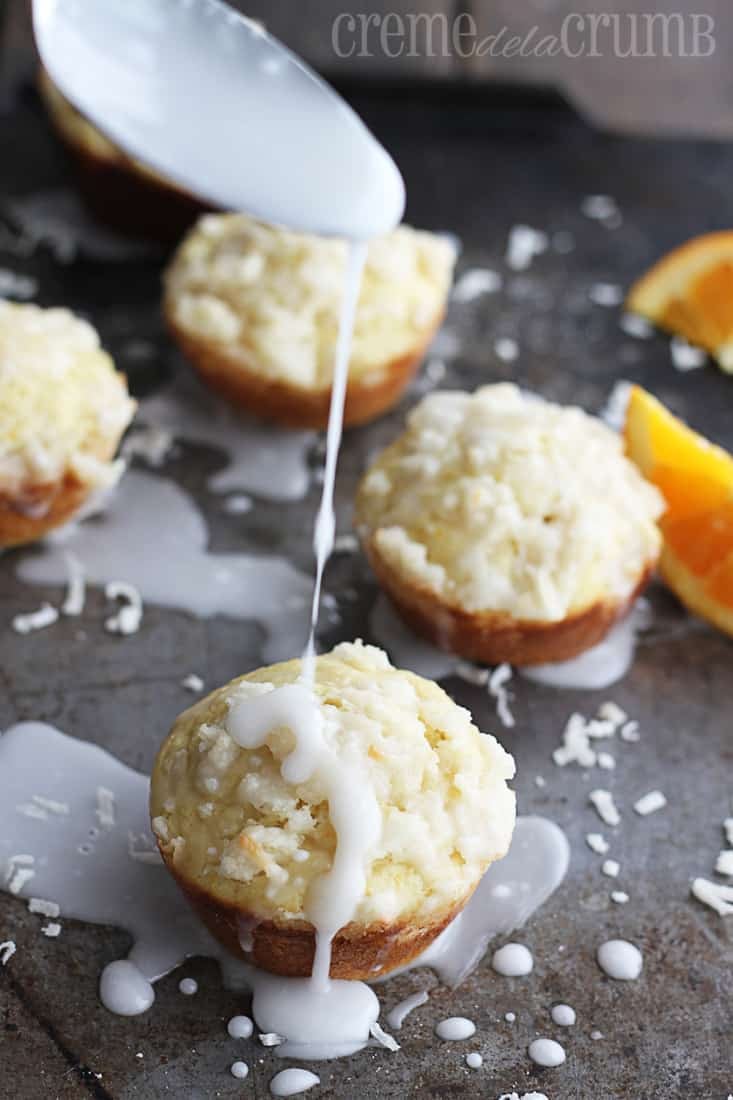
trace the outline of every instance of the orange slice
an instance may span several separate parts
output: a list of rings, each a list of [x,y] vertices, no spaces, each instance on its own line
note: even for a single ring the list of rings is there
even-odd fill
[[[713,355],[723,370],[733,373],[733,230],[713,233],[697,237],[667,254],[633,285],[625,303],[629,310],[647,317],[661,328],[683,337],[691,343],[704,348]]]
[[[667,501],[667,510],[659,523],[665,540],[660,561],[660,571],[666,582],[685,605],[733,637],[733,456],[693,431],[666,409],[656,398],[637,386],[632,386],[625,428],[626,451],[646,478],[658,486]]]

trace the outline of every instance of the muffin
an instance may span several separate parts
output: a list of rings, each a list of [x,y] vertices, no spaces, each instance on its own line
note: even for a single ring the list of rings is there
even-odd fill
[[[141,162],[128,155],[101,132],[65,98],[45,70],[41,70],[38,79],[39,91],[54,130],[71,156],[80,193],[86,204],[98,220],[121,233],[168,243],[175,243],[203,211],[210,208]]]
[[[327,744],[338,761],[356,770],[373,792],[381,819],[381,833],[364,864],[365,888],[352,916],[333,939],[331,977],[371,980],[409,962],[427,947],[463,907],[489,864],[506,854],[514,825],[515,799],[506,782],[514,775],[514,762],[493,737],[479,733],[469,714],[433,683],[392,667],[384,652],[359,642],[342,644],[316,660],[315,693]],[[165,863],[208,928],[231,953],[275,974],[308,977],[314,958],[314,929],[306,915],[311,891],[332,864],[337,840],[324,791],[326,779],[317,772],[304,783],[286,783],[280,767],[295,743],[292,733],[284,725],[272,729],[262,749],[243,749],[227,732],[235,712],[239,723],[254,698],[299,681],[300,659],[255,671],[228,684],[180,715],[160,751],[152,774],[151,821]]]
[[[599,643],[643,589],[657,561],[661,541],[656,522],[664,511],[663,499],[624,455],[622,441],[609,427],[579,409],[550,404],[507,383],[479,388],[475,393],[443,392],[427,396],[409,415],[406,431],[377,458],[360,483],[354,518],[366,553],[381,585],[407,624],[442,648],[479,663],[527,665],[566,660]]]
[[[109,488],[122,473],[123,463],[114,459],[119,440],[134,414],[135,403],[129,396],[124,376],[116,371],[109,355],[101,348],[98,335],[91,325],[64,309],[48,309],[0,301],[0,547],[33,541],[73,517],[94,490]]]
[[[343,241],[309,236],[265,225],[242,215],[205,215],[179,248],[166,274],[164,309],[171,334],[206,382],[240,407],[289,426],[320,428],[327,424],[340,308],[344,286],[347,245]],[[345,408],[345,424],[359,424],[373,419],[396,402],[417,369],[443,317],[455,260],[455,249],[447,239],[403,226],[370,244],[356,316]]]

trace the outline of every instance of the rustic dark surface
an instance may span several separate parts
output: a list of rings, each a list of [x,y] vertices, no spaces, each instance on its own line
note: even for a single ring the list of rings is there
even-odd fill
[[[536,956],[533,975],[516,981],[496,977],[486,963],[455,993],[440,990],[404,1024],[399,1055],[376,1050],[317,1068],[323,1083],[314,1095],[348,1099],[486,1097],[539,1088],[552,1100],[724,1100],[733,1089],[730,986],[731,926],[688,896],[692,876],[711,876],[731,798],[731,642],[685,615],[670,595],[654,590],[655,621],[625,682],[605,693],[558,692],[515,681],[517,730],[501,735],[519,762],[516,785],[521,811],[545,813],[566,828],[572,847],[571,870],[563,887],[520,935]],[[713,438],[733,447],[733,382],[710,366],[686,375],[672,369],[667,340],[635,341],[618,330],[618,311],[591,305],[586,292],[594,281],[627,282],[665,248],[703,230],[731,225],[733,150],[724,146],[610,139],[591,132],[563,110],[456,100],[358,97],[357,106],[395,155],[406,177],[412,222],[457,233],[464,244],[463,265],[486,263],[501,270],[507,231],[516,222],[574,235],[573,252],[549,251],[502,293],[452,310],[448,325],[462,340],[444,384],[468,386],[513,377],[551,397],[599,410],[618,377],[637,379]],[[265,1097],[278,1063],[257,1044],[228,1040],[224,1021],[247,1005],[221,990],[214,964],[194,960],[182,971],[199,979],[199,995],[184,999],[177,990],[180,972],[159,983],[154,1009],[131,1021],[110,1016],[94,992],[102,966],[126,951],[125,934],[66,921],[59,940],[45,940],[23,904],[0,894],[0,939],[15,938],[19,951],[0,975],[0,1097],[17,1099]],[[179,681],[194,669],[212,686],[260,663],[258,627],[147,608],[140,635],[123,640],[103,632],[104,599],[92,591],[81,623],[69,621],[22,639],[9,628],[12,616],[60,594],[24,586],[14,578],[15,553],[0,559],[0,728],[19,719],[42,719],[108,748],[130,765],[147,770],[174,716],[192,700]],[[58,263],[46,247],[20,258],[6,200],[70,185],[64,161],[49,133],[32,89],[25,88],[0,123],[2,217],[0,265],[38,277],[42,304],[65,304],[91,316],[138,394],[148,391],[177,365],[158,318],[159,259]],[[262,501],[248,516],[227,516],[205,487],[205,475],[222,462],[214,451],[188,446],[164,472],[187,486],[208,518],[214,549],[243,548],[286,553],[304,569],[310,568],[309,530],[319,494],[315,483],[305,501],[285,507]],[[572,709],[589,714],[609,695],[641,723],[642,743],[613,745],[615,773],[556,769],[549,756]],[[368,633],[366,617],[375,593],[364,561],[354,554],[334,560],[326,585],[337,597],[352,584],[360,590],[357,603],[340,602],[344,622],[323,632],[323,644]],[[605,879],[582,837],[599,826],[586,794],[598,785],[612,787],[624,815],[611,852],[623,865],[619,880]],[[398,431],[408,403],[377,425],[347,435],[339,477],[340,529],[347,530],[349,500],[368,453]],[[630,938],[644,951],[644,973],[637,983],[610,983],[593,961],[597,944],[614,935]],[[581,198],[596,191],[613,194],[623,211],[624,225],[611,230],[580,215]],[[566,1043],[567,1064],[541,1072],[527,1059],[526,1044],[541,1033]],[[436,1019],[464,1013],[477,1021],[477,1037],[467,1043],[440,1044],[431,1033]],[[485,728],[499,728],[484,691],[451,680],[447,686]],[[669,808],[645,820],[632,814],[632,801],[657,785],[667,793]],[[415,972],[382,988],[385,1008],[434,978]],[[517,364],[502,364],[492,350],[498,335],[517,336],[522,350]],[[560,999],[575,1006],[579,1023],[567,1031],[552,1025],[548,1009]],[[158,349],[143,365],[131,353],[131,342],[143,338]],[[237,1083],[227,1071],[236,1056],[250,1062],[250,1078]],[[462,1055],[472,1048],[485,1055],[481,1071],[466,1070]],[[618,908],[608,898],[612,888],[627,889],[632,901]]]

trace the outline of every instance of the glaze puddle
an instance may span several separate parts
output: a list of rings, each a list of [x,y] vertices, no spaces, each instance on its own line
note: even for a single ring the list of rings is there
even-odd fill
[[[129,471],[102,514],[64,530],[63,537],[47,541],[38,552],[23,553],[16,568],[21,579],[32,583],[65,585],[68,576],[67,557],[70,551],[82,566],[88,583],[102,587],[113,581],[124,581],[136,588],[145,601],[207,618],[215,615],[259,621],[268,633],[264,659],[277,660],[292,655],[293,637],[306,635],[312,582],[281,557],[208,552],[208,533],[204,519],[189,496],[173,482],[144,472]],[[143,549],[150,546],[151,531],[155,533],[155,551]]]
[[[206,389],[187,371],[181,371],[170,384],[142,402],[136,421],[170,437],[171,444],[178,439],[210,447],[227,455],[227,465],[210,476],[207,485],[215,493],[245,491],[269,500],[290,501],[304,498],[309,486],[308,454],[316,439],[315,432],[286,430],[271,426],[240,413]],[[137,433],[133,431],[131,437],[133,450]],[[159,464],[165,457],[159,455],[153,464]]]
[[[633,662],[639,633],[649,627],[651,614],[647,600],[640,599],[627,617],[615,625],[603,641],[573,660],[529,667],[519,667],[515,670],[525,679],[553,687],[586,690],[603,690],[622,680],[627,674]],[[437,681],[460,673],[467,663],[459,657],[441,650],[415,635],[399,617],[385,596],[379,595],[370,616],[370,632],[378,644],[387,651],[395,665]]]
[[[503,859],[489,867],[465,909],[410,967],[430,966],[446,986],[455,987],[478,965],[493,938],[507,934],[524,925],[529,918],[555,891],[564,879],[569,863],[569,845],[563,831],[551,821],[537,816],[520,816],[517,820],[509,851]]]
[[[59,904],[61,920],[66,918],[121,927],[135,939],[125,967],[113,962],[102,977],[102,991],[107,987],[112,995],[101,999],[111,1010],[131,1014],[144,992],[154,999],[150,984],[178,966],[188,955],[212,953],[208,933],[182,902],[176,886],[164,868],[149,827],[148,780],[93,744],[74,739],[43,723],[25,722],[10,728],[0,740],[0,861],[3,867],[20,851],[34,856],[33,875],[19,890],[20,898],[39,897]],[[114,793],[114,827],[101,827],[96,813],[100,786]],[[38,798],[68,807],[68,812],[29,816],[27,807],[40,804]]]
[[[518,669],[519,674],[528,680],[555,687],[594,690],[603,690],[622,680],[627,674],[633,663],[639,633],[649,628],[651,621],[651,614],[648,602],[643,598],[638,600],[629,615],[615,625],[603,641],[573,660]]]
[[[27,722],[14,726],[0,738],[0,860],[9,865],[16,854],[31,855],[33,875],[16,889],[19,899],[41,898],[59,904],[61,917],[125,928],[135,940],[126,960],[114,960],[102,971],[100,998],[109,1010],[129,1016],[147,1010],[154,1000],[153,983],[194,954],[217,958],[227,987],[253,993],[253,1012],[259,1031],[285,1037],[274,1049],[278,1056],[311,1059],[338,1057],[364,1048],[379,1013],[379,1002],[372,988],[360,982],[331,981],[324,992],[315,991],[310,979],[280,979],[225,956],[190,910],[157,855],[148,826],[148,780],[93,744],[74,739],[46,724]],[[455,986],[477,965],[493,937],[522,925],[562,881],[568,862],[568,844],[558,827],[540,817],[519,818],[509,855],[489,869],[465,911],[411,967],[432,966],[444,983]],[[114,824],[101,827],[98,815],[100,787],[112,793]],[[28,805],[42,811],[29,817]]]

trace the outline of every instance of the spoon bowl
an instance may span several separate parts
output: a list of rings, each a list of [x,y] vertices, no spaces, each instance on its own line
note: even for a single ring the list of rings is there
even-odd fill
[[[218,207],[245,211],[263,220],[305,232],[362,239],[387,233],[400,221],[404,208],[404,185],[396,165],[351,108],[322,79],[259,25],[218,0],[33,0],[34,29],[41,60],[53,80],[70,102],[120,147],[186,191]]]

